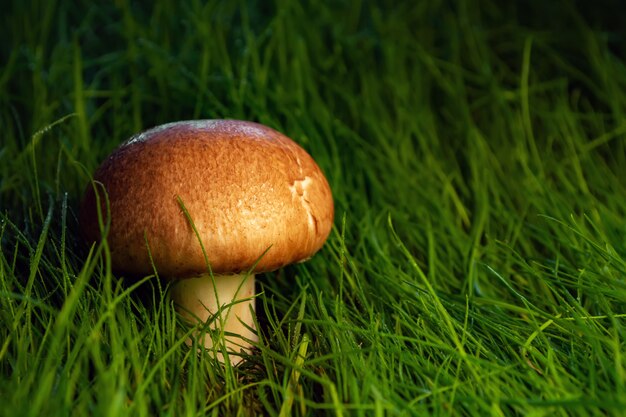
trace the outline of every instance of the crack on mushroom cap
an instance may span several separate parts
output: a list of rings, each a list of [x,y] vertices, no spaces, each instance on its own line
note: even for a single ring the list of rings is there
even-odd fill
[[[318,222],[313,213],[313,210],[308,195],[308,190],[313,181],[310,176],[305,176],[304,178],[295,180],[289,187],[293,199],[298,199],[307,214],[308,227],[310,231],[317,235],[318,229]]]
[[[316,235],[318,234],[318,220],[314,214],[314,211],[308,196],[308,189],[313,181],[311,177],[304,175],[304,169],[299,156],[291,148],[290,150],[298,167],[298,168],[301,179],[295,179],[289,187],[293,199],[298,199],[307,214],[307,222],[309,231]]]

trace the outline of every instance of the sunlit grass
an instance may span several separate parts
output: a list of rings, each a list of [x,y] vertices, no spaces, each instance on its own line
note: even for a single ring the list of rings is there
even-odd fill
[[[484,1],[373,3],[350,2],[334,6],[282,1],[261,8],[246,2],[177,2],[162,0],[144,8],[123,0],[100,6],[63,1],[13,5],[1,18],[0,125],[0,413],[6,415],[437,415],[619,415],[626,406],[626,222],[626,123],[626,70],[621,59],[620,27],[611,27],[611,10],[573,10],[568,4],[523,6]],[[325,248],[309,262],[258,277],[259,347],[240,367],[224,367],[185,341],[189,331],[177,318],[163,283],[151,275],[136,281],[111,272],[107,242],[85,248],[78,236],[76,210],[91,173],[111,150],[138,130],[174,120],[227,117],[258,121],[286,133],[312,154],[329,178],[336,204],[335,227]]]

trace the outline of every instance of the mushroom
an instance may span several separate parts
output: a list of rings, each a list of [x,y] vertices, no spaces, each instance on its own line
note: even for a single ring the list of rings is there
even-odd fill
[[[93,186],[88,186],[81,205],[79,217],[80,227],[88,242],[102,239],[97,207],[100,203],[101,216],[111,220],[106,235],[114,271],[124,274],[143,275],[153,273],[155,266],[160,276],[172,281],[170,293],[178,312],[191,323],[210,323],[210,329],[223,329],[224,343],[229,352],[250,351],[253,342],[258,341],[255,326],[255,273],[272,271],[289,264],[307,260],[321,248],[328,236],[333,222],[334,207],[329,185],[321,170],[308,153],[286,136],[268,127],[256,123],[233,120],[195,120],[171,123],[155,127],[132,137],[113,152],[96,171]],[[200,342],[209,350],[213,345],[213,338],[208,331]],[[235,355],[231,360],[234,365],[242,359]],[[221,351],[217,350],[218,359],[224,361]],[[98,188],[104,188],[107,194],[97,192]]]

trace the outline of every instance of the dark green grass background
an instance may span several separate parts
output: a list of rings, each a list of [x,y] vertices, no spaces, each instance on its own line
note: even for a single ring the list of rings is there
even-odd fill
[[[188,416],[203,415],[495,415],[622,415],[626,406],[626,117],[626,27],[620,2],[366,1],[309,2],[91,1],[21,1],[3,2],[0,23],[0,415]],[[110,151],[135,132],[165,122],[196,118],[237,118],[261,122],[282,131],[308,149],[328,176],[336,203],[335,227],[325,248],[309,262],[259,277],[259,351],[238,368],[224,367],[184,344],[186,327],[178,321],[160,280],[150,276],[136,283],[111,272],[106,242],[86,249],[77,237],[76,208],[90,174]]]

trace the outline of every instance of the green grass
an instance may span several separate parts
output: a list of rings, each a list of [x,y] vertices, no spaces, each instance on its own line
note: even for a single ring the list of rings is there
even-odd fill
[[[92,415],[97,416],[286,415],[381,416],[437,415],[508,416],[623,415],[626,406],[626,106],[625,32],[610,1],[576,10],[567,1],[507,3],[483,0],[382,2],[336,2],[334,6],[278,0],[260,7],[253,2],[156,1],[148,7],[121,0],[94,6],[91,1],[14,1],[0,16],[0,414],[10,416]],[[138,282],[118,276],[110,269],[106,242],[87,249],[78,238],[76,209],[90,175],[111,149],[139,130],[174,120],[223,117],[256,120],[286,133],[312,153],[332,184],[336,206],[335,227],[325,248],[308,263],[260,276],[258,353],[236,368],[222,366],[185,344],[184,327],[177,319],[162,282],[150,276]]]

